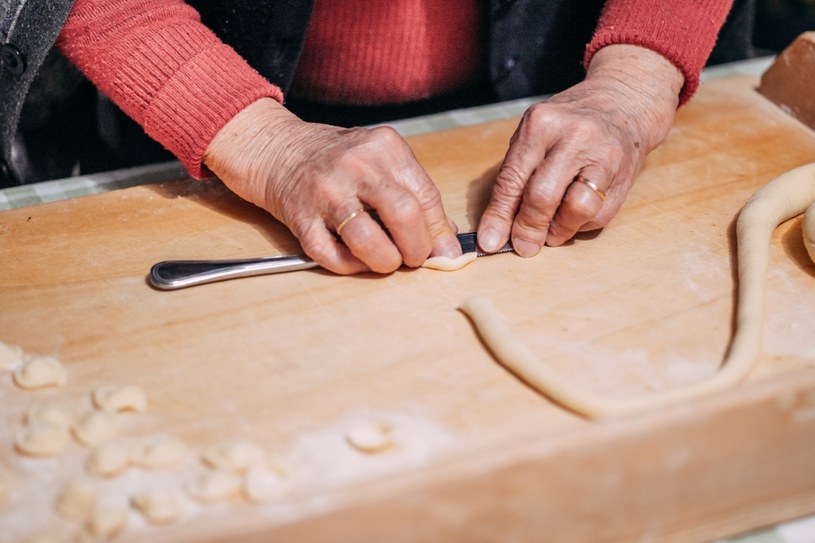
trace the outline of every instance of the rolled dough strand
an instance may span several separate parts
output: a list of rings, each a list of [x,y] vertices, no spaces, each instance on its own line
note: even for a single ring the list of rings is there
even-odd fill
[[[753,367],[760,351],[764,294],[772,233],[779,224],[800,214],[809,207],[808,213],[815,214],[815,162],[792,170],[778,177],[757,191],[744,206],[737,221],[737,239],[739,284],[735,331],[729,351],[718,373],[711,378],[686,386],[631,400],[613,400],[599,397],[541,362],[535,353],[515,335],[487,298],[477,297],[467,300],[460,309],[472,320],[478,332],[497,359],[509,369],[543,394],[567,408],[591,418],[598,418],[635,412],[676,403],[730,387],[741,381]],[[815,218],[804,224],[804,238],[815,239]]]

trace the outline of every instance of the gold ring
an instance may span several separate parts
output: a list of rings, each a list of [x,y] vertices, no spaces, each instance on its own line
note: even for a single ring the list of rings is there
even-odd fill
[[[359,208],[350,214],[338,224],[335,230],[337,235],[341,235],[341,231],[346,225],[360,214],[365,212],[365,208]]]
[[[574,181],[579,182],[585,185],[591,189],[604,201],[608,198],[606,192],[601,189],[593,182],[582,175],[578,174],[574,179]]]

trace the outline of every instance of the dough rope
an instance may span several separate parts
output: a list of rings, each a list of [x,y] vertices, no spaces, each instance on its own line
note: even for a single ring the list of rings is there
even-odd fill
[[[535,353],[515,335],[487,298],[477,297],[467,300],[460,308],[473,322],[478,332],[495,357],[506,367],[543,394],[567,408],[591,418],[625,414],[672,404],[731,387],[743,380],[754,366],[761,349],[764,295],[772,234],[778,225],[806,211],[803,236],[808,249],[815,238],[815,162],[782,174],[754,193],[741,210],[736,224],[738,279],[738,292],[735,331],[727,354],[718,373],[708,379],[686,386],[630,400],[615,400],[599,397],[541,362]]]

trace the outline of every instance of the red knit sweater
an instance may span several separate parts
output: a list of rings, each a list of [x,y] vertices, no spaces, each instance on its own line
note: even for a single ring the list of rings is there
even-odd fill
[[[216,133],[242,109],[263,96],[283,102],[282,90],[270,84],[200,22],[199,14],[182,0],[76,0],[57,45],[102,92],[145,128],[145,132],[176,155],[194,177],[206,174],[201,157]],[[459,88],[480,75],[478,0],[390,0],[357,0],[341,2],[317,1],[292,89],[297,95],[337,103],[360,104],[399,103],[423,98]],[[659,52],[677,66],[686,78],[680,101],[685,102],[696,89],[700,73],[732,1],[728,0],[674,0],[666,3],[647,0],[608,0],[593,40],[587,45],[586,64],[598,49],[614,43],[638,44]],[[321,52],[333,51],[329,59]]]

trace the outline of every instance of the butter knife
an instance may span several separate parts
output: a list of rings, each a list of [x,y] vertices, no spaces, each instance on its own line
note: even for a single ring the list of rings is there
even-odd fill
[[[305,255],[300,254],[246,259],[208,260],[170,260],[160,262],[152,266],[148,276],[149,283],[159,290],[172,290],[219,281],[236,278],[303,270],[320,266]],[[456,234],[464,253],[477,252],[478,257],[509,252],[513,251],[510,242],[494,253],[484,253],[478,249],[475,231]]]

